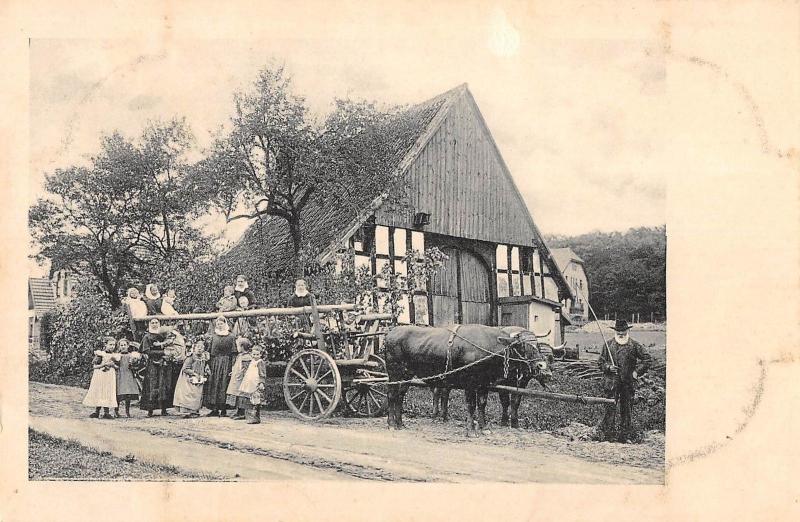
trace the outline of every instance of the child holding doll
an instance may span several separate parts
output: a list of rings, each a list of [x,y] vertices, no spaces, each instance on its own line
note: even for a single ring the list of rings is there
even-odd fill
[[[105,350],[96,350],[94,353],[92,378],[89,389],[83,401],[84,406],[95,407],[95,412],[90,415],[91,418],[99,418],[101,406],[104,410],[103,419],[112,419],[108,409],[117,407],[116,388],[116,371],[119,355],[114,353],[117,341],[112,337],[105,337],[104,342]]]
[[[248,367],[240,387],[239,392],[245,399],[245,403],[247,407],[246,414],[247,424],[256,424],[260,423],[260,406],[265,403],[266,375],[266,362],[263,357],[266,352],[262,346],[258,345],[252,349],[251,353],[252,361]]]
[[[194,418],[199,416],[199,411],[202,405],[203,387],[210,373],[208,365],[209,356],[205,349],[205,341],[201,338],[195,342],[183,363],[175,390],[173,403],[178,409],[179,413],[187,413],[186,418]]]

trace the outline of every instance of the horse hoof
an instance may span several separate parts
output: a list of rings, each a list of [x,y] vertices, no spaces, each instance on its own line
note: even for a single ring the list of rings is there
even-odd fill
[[[480,432],[484,435],[491,435],[492,433],[492,431],[488,429],[485,429]]]

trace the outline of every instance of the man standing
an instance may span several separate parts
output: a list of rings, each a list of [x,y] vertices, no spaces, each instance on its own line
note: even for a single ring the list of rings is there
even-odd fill
[[[608,349],[604,348],[598,361],[601,370],[604,374],[603,384],[605,396],[616,400],[620,410],[620,428],[618,434],[618,442],[629,442],[631,435],[631,412],[634,393],[638,376],[644,374],[649,368],[651,361],[651,356],[641,344],[629,337],[628,330],[631,328],[625,320],[617,320],[613,329],[615,333],[614,339],[608,343]],[[608,404],[600,429],[606,439],[613,433],[615,426],[616,404]],[[637,361],[642,362],[637,369]]]

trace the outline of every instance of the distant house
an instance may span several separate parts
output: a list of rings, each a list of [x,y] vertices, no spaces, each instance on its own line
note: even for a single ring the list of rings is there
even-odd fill
[[[583,324],[589,321],[589,313],[587,301],[589,297],[588,279],[585,270],[584,262],[570,247],[558,248],[551,251],[560,271],[572,290],[573,298],[568,298],[563,300],[565,314],[573,324]]]
[[[28,332],[29,350],[38,351],[40,347],[41,318],[47,312],[56,306],[56,295],[54,286],[50,279],[44,278],[29,278],[29,286],[28,301],[29,305],[28,316]]]
[[[387,265],[396,272],[406,273],[406,254],[438,246],[449,258],[425,288],[411,289],[403,298],[402,323],[441,325],[473,323],[491,325],[518,325],[548,336],[549,343],[562,343],[561,300],[571,297],[570,290],[554,261],[522,197],[470,91],[465,84],[403,111],[391,124],[411,131],[402,133],[404,155],[387,168],[408,181],[407,204],[399,209],[384,203],[386,199],[380,192],[365,199],[360,207],[308,205],[300,217],[305,242],[311,244],[317,262],[324,264],[344,249],[354,249],[356,266],[368,267],[374,275]],[[292,262],[293,249],[286,221],[270,216],[253,224],[236,246],[224,257],[243,273],[280,270]],[[382,132],[378,136],[392,136],[398,133]]]
[[[54,287],[56,299],[57,303],[62,304],[68,302],[73,296],[73,292],[76,285],[76,278],[69,270],[63,269],[58,270],[52,271],[50,279]]]

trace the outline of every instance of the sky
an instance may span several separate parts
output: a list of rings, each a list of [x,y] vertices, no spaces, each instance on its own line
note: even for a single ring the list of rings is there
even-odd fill
[[[31,45],[31,188],[34,193],[43,173],[81,161],[82,157],[97,150],[100,134],[117,129],[134,137],[149,119],[185,116],[193,129],[200,147],[208,143],[209,133],[228,120],[232,110],[231,93],[251,82],[260,66],[283,61],[294,78],[297,92],[305,96],[314,114],[326,114],[335,96],[351,96],[392,104],[417,103],[462,83],[467,82],[538,225],[546,233],[576,234],[593,230],[620,230],[634,226],[664,224],[664,177],[648,161],[653,155],[654,130],[645,114],[631,114],[621,105],[624,99],[639,105],[660,94],[664,78],[664,63],[653,41],[550,40],[537,42],[515,28],[507,12],[495,8],[479,26],[437,38],[390,43],[377,38],[367,42],[352,38],[315,38],[253,42],[230,40],[172,42],[168,47],[131,40],[34,40]],[[604,84],[604,89],[593,89],[592,84]],[[615,209],[623,199],[629,204]]]
[[[466,81],[534,218],[543,234],[575,234],[665,224],[667,178],[674,173],[673,127],[664,125],[675,105],[668,77],[671,32],[656,17],[641,20],[637,30],[615,33],[579,28],[573,34],[548,29],[547,20],[530,23],[530,12],[488,5],[460,11],[443,9],[424,18],[387,20],[379,31],[347,18],[311,30],[277,31],[274,38],[148,39],[32,39],[30,45],[30,197],[38,197],[44,173],[85,161],[86,156],[97,151],[101,134],[117,130],[133,138],[150,119],[185,116],[196,137],[196,155],[209,143],[211,133],[226,123],[232,111],[232,93],[252,82],[259,68],[271,63],[284,63],[294,78],[295,91],[305,97],[312,112],[320,117],[330,110],[334,97],[350,96],[391,104],[418,103]],[[242,221],[224,231],[234,240],[246,225]],[[720,80],[712,75],[701,78],[712,92]],[[696,92],[679,92],[677,96],[697,96]],[[444,24],[445,16],[458,19]]]

